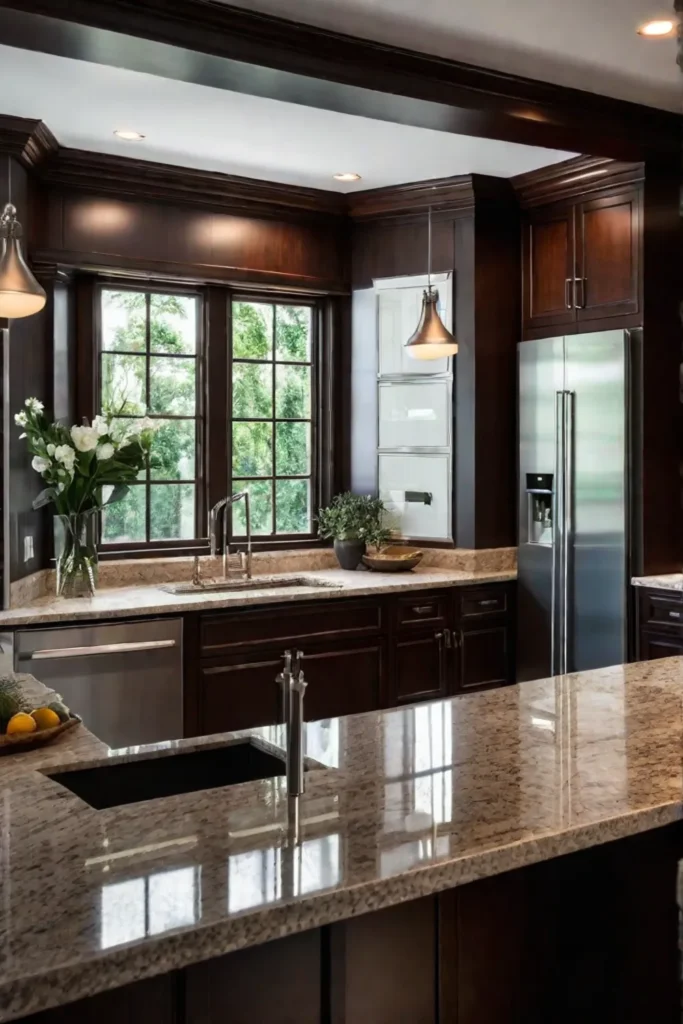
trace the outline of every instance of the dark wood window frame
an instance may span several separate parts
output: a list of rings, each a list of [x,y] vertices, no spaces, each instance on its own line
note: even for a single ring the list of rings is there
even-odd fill
[[[311,452],[312,513],[345,486],[348,469],[348,449],[344,424],[348,411],[348,353],[344,342],[348,329],[348,301],[337,297],[290,290],[233,288],[226,285],[210,284],[206,285],[129,275],[116,276],[81,273],[75,279],[77,362],[75,401],[77,419],[97,415],[99,398],[100,290],[111,289],[199,295],[202,301],[202,329],[199,341],[198,374],[199,385],[196,476],[197,480],[197,524],[204,534],[193,540],[174,540],[102,545],[102,558],[153,557],[209,553],[207,517],[211,507],[231,490],[232,359],[231,312],[233,299],[312,306],[314,320],[312,361]],[[252,539],[254,550],[282,550],[327,545],[314,533],[289,535],[258,535]],[[244,546],[244,537],[229,538],[237,549]]]
[[[276,531],[277,481],[284,479],[310,479],[310,491],[311,513],[314,517],[319,500],[318,479],[319,475],[318,440],[317,426],[319,409],[319,368],[322,346],[321,337],[323,329],[320,301],[312,297],[233,291],[230,296],[230,303],[228,315],[228,379],[233,380],[233,364],[248,363],[270,366],[272,370],[272,395],[273,407],[271,417],[252,419],[232,416],[232,407],[228,424],[228,443],[227,447],[229,487],[235,493],[234,479],[249,482],[267,479],[271,484],[273,533],[255,535],[257,543],[269,542],[280,543],[310,541],[317,537],[314,518],[311,523],[312,531],[293,534],[280,533]],[[249,360],[233,355],[232,306],[237,302],[269,304],[273,306],[272,360]],[[232,433],[234,424],[239,422],[270,422],[272,426],[272,471],[269,477],[250,477],[232,474]],[[307,362],[277,361],[275,330],[276,326],[275,308],[279,305],[288,305],[311,308],[310,358]],[[309,417],[305,419],[286,420],[277,416],[276,401],[276,372],[279,365],[310,367],[311,400]],[[277,445],[276,426],[277,422],[310,422],[310,454],[309,473],[289,477],[277,473]],[[231,536],[238,543],[246,541],[244,534],[236,534],[231,525]]]

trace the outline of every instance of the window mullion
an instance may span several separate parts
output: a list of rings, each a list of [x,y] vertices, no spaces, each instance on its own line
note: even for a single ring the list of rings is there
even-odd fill
[[[145,305],[145,344],[146,374],[146,392],[145,396],[146,412],[149,415],[150,407],[150,392],[151,374],[150,351],[151,345],[150,341],[151,327],[151,295],[147,291]],[[151,542],[151,470],[150,461],[148,457],[146,466],[145,483],[145,533],[147,542]]]
[[[272,449],[271,453],[272,461],[272,470],[271,491],[272,513],[271,536],[277,536],[277,518],[276,495],[277,489],[276,485],[277,463],[276,408],[277,395],[276,386],[276,371],[277,367],[276,354],[277,322],[277,305],[273,304],[272,329],[272,400],[271,411],[272,421],[271,425]]]

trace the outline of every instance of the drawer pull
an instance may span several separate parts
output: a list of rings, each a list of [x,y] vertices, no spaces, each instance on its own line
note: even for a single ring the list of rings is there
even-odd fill
[[[412,609],[413,612],[418,615],[423,615],[431,613],[434,607],[430,605],[421,605],[419,606],[413,606]]]
[[[496,605],[499,603],[497,598],[493,599],[487,599],[479,600],[478,603],[481,607],[484,607]]]
[[[670,618],[676,619],[680,619],[681,617],[681,612],[679,611],[669,611],[668,614]]]

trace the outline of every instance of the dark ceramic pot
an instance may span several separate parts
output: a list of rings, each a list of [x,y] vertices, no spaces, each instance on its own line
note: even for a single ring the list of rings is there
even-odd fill
[[[335,553],[341,568],[345,570],[355,570],[359,564],[366,549],[365,542],[357,539],[350,539],[346,540],[334,539],[334,546]]]

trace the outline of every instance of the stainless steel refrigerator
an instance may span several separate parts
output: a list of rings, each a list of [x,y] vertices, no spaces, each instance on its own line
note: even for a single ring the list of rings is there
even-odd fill
[[[519,681],[622,663],[627,660],[627,596],[629,545],[631,402],[631,334],[620,330],[561,337],[519,344],[519,571],[518,676]]]

